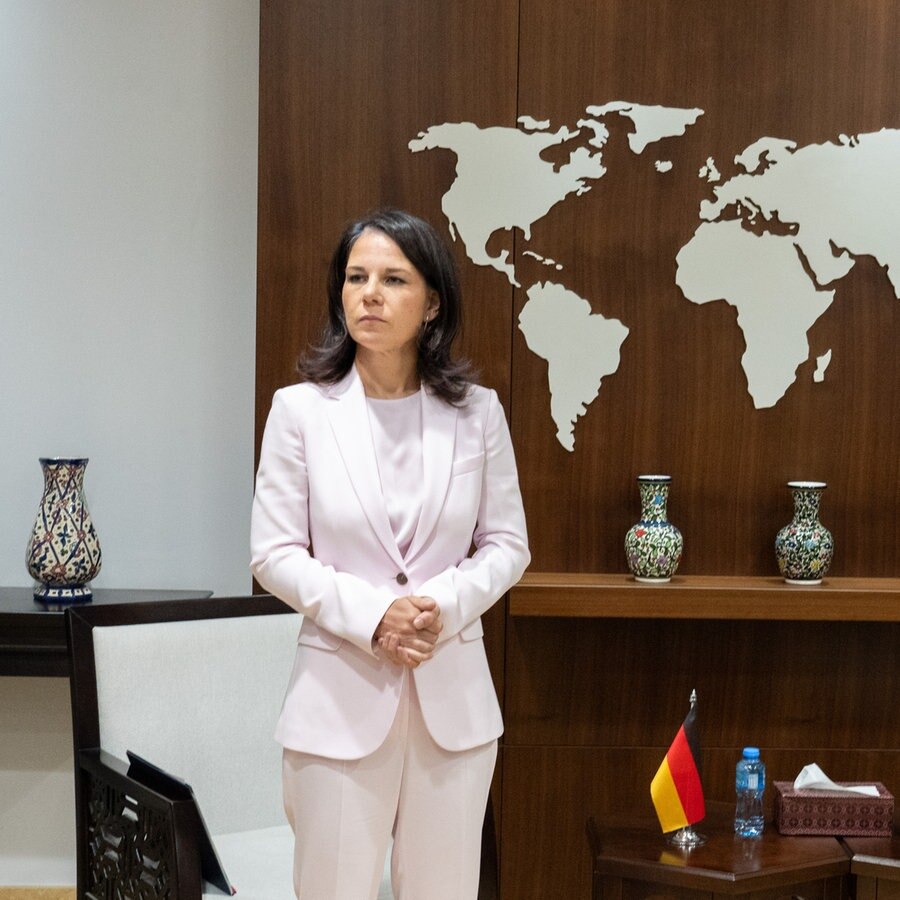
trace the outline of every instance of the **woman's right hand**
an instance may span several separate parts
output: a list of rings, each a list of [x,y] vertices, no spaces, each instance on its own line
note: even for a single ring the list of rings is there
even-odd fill
[[[374,639],[378,647],[391,662],[412,669],[431,658],[439,635],[443,627],[440,617],[440,608],[432,598],[411,595],[397,598],[388,609],[375,631]]]

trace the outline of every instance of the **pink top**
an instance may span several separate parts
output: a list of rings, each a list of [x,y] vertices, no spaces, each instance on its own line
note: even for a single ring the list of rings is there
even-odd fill
[[[367,398],[370,426],[382,490],[392,530],[403,557],[409,550],[418,522],[422,505],[423,465],[421,391],[400,399],[383,399]]]

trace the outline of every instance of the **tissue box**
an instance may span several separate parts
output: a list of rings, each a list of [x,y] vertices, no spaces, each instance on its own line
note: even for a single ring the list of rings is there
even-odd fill
[[[879,793],[878,797],[814,790],[795,790],[792,782],[775,782],[775,795],[775,818],[778,830],[783,835],[871,836],[892,836],[894,798],[882,783],[874,783]],[[840,782],[844,785],[853,786],[861,782]]]

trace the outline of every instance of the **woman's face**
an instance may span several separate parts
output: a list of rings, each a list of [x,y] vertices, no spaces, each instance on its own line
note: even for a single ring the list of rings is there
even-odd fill
[[[348,256],[342,293],[342,303],[349,333],[359,348],[382,353],[411,353],[414,360],[419,332],[425,320],[433,318],[439,306],[438,294],[428,287],[423,277],[392,239],[382,232],[374,229],[366,229],[356,240]]]

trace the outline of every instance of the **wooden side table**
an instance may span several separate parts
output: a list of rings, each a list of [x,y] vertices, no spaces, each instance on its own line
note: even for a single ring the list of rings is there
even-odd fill
[[[837,839],[829,837],[783,837],[770,825],[760,839],[740,839],[735,837],[729,823],[700,823],[695,829],[708,837],[705,844],[690,851],[682,851],[668,844],[657,826],[623,827],[599,826],[592,817],[588,823],[588,834],[593,864],[593,900],[648,900],[652,898],[677,898],[681,900],[704,900],[741,895],[750,900],[799,900],[845,900],[849,895],[850,856]]]
[[[892,838],[844,838],[843,841],[851,855],[851,872],[856,876],[856,900],[900,900],[900,836],[896,835]]]
[[[69,666],[64,614],[65,606],[45,606],[34,601],[32,588],[20,587],[0,587],[0,676],[24,676],[69,677]],[[203,599],[212,595],[210,591],[136,589],[97,589],[90,605],[137,603],[159,600]]]

